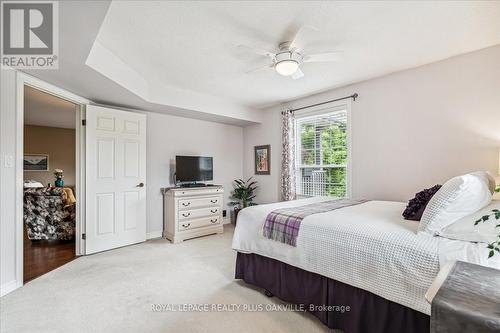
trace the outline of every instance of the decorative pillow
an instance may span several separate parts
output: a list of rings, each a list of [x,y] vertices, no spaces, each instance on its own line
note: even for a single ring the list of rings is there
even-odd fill
[[[428,204],[422,216],[418,231],[438,235],[441,230],[452,223],[468,215],[475,213],[489,204],[492,199],[489,182],[486,173],[475,173],[456,177],[447,181],[431,199]]]
[[[497,237],[500,232],[500,228],[495,227],[500,224],[500,200],[495,200],[489,205],[475,213],[462,218],[443,229],[440,233],[441,237],[465,241],[490,243],[496,241]]]
[[[409,220],[420,221],[423,213],[429,201],[434,195],[443,185],[436,185],[431,188],[425,189],[417,193],[414,198],[410,200],[405,210],[402,215],[405,219]]]

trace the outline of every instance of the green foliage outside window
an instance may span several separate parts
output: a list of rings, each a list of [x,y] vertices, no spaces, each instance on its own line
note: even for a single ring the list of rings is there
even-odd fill
[[[346,124],[338,122],[324,122],[323,125],[316,125],[313,123],[307,123],[301,124],[300,131],[300,161],[302,166],[301,173],[302,177],[312,177],[313,172],[317,172],[324,171],[324,183],[326,195],[337,197],[346,197],[347,159],[347,141]]]
[[[314,126],[309,124],[304,124],[301,129],[301,159],[302,165],[315,165],[315,147],[314,149],[315,133]]]

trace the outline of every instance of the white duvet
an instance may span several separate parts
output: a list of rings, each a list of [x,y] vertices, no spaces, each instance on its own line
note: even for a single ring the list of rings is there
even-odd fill
[[[439,271],[441,265],[450,260],[461,260],[500,268],[500,260],[493,258],[487,261],[487,252],[484,244],[477,244],[429,236],[423,234],[417,235],[418,222],[405,220],[400,216],[407,204],[399,202],[373,201],[324,213],[314,214],[305,218],[301,224],[296,247],[262,237],[263,224],[267,215],[275,209],[298,206],[332,199],[321,197],[312,198],[250,207],[240,211],[232,245],[234,250],[245,253],[253,253],[278,260],[286,263],[368,291],[387,299],[430,315],[430,305],[426,302],[424,295]]]

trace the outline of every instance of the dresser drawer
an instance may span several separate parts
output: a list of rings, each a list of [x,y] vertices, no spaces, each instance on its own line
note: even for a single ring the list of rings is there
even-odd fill
[[[219,206],[222,204],[220,196],[212,196],[210,197],[197,198],[187,199],[180,199],[178,204],[179,210],[190,210],[194,208],[198,208],[210,206]]]
[[[211,207],[196,209],[187,210],[183,210],[178,212],[179,216],[178,215],[179,221],[180,221],[204,217],[216,216],[220,215],[220,213],[221,209],[217,206],[218,207]]]
[[[215,216],[213,217],[207,217],[196,219],[183,221],[179,221],[178,229],[179,231],[195,229],[197,228],[209,226],[216,225],[220,224],[220,216]]]

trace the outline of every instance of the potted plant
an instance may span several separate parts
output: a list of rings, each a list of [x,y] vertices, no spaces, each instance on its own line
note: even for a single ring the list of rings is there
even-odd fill
[[[252,200],[256,197],[255,192],[258,187],[257,185],[257,181],[252,180],[252,176],[249,179],[245,181],[241,179],[234,180],[233,186],[234,188],[231,194],[230,199],[235,200],[229,203],[230,206],[235,206],[234,211],[235,221],[236,225],[237,216],[240,210],[249,206],[257,205]]]

